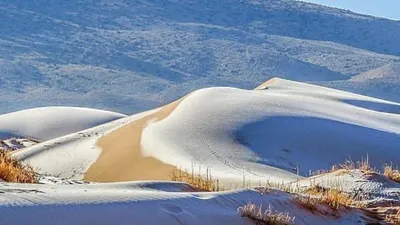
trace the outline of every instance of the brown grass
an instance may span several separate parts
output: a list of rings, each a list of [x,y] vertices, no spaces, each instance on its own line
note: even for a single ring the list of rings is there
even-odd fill
[[[342,206],[347,207],[351,207],[355,206],[359,208],[363,208],[362,207],[361,205],[357,205],[355,200],[348,194],[338,190],[327,188],[325,188],[317,185],[308,189],[306,193],[317,197],[319,201],[326,204],[332,208],[332,209],[337,210]]]
[[[330,169],[326,170],[320,170],[316,171],[311,174],[312,176],[317,175],[339,171],[340,171],[340,174],[344,174],[349,172],[347,171],[355,170],[357,169],[367,175],[372,175],[377,173],[377,172],[376,168],[373,168],[369,162],[369,158],[367,154],[366,158],[362,157],[361,161],[357,161],[355,162],[350,159],[346,160],[344,161],[346,162],[337,165],[333,165]]]
[[[263,213],[262,209],[262,205],[258,206],[249,202],[249,203],[243,206],[238,208],[238,212],[242,217],[246,217],[252,219],[255,224],[260,225],[293,225],[294,223],[295,218],[290,216],[287,212],[285,213],[280,212],[272,210],[271,204]]]
[[[31,167],[22,164],[17,160],[10,155],[9,152],[3,149],[0,149],[0,178],[7,182],[26,183],[37,183],[36,173],[35,173]]]
[[[317,206],[320,202],[317,198],[312,197],[309,195],[295,195],[292,200],[297,204],[299,205],[303,208],[313,213],[319,210]]]
[[[389,179],[394,181],[400,183],[400,171],[397,169],[393,169],[393,166],[391,165],[386,165],[384,168],[384,175],[389,178]]]
[[[200,191],[214,192],[215,191],[221,191],[222,189],[219,185],[219,181],[217,180],[213,180],[211,174],[210,170],[207,168],[206,173],[204,176],[201,172],[201,168],[199,168],[199,172],[195,172],[193,167],[191,173],[190,173],[186,170],[176,169],[175,168],[170,176],[171,181],[176,181],[188,183],[196,188]]]
[[[369,162],[369,159],[368,154],[364,159],[364,156],[361,160],[354,163],[352,160],[346,160],[345,163],[341,164],[338,164],[340,165],[336,167],[339,169],[349,170],[353,170],[357,169],[364,173],[365,174],[369,175],[374,174],[376,174],[376,169],[371,166]],[[333,167],[332,170],[334,169]]]

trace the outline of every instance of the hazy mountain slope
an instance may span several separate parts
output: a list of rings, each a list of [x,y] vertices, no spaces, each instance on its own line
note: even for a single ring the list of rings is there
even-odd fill
[[[60,104],[104,108],[127,113],[154,107],[183,95],[189,91],[208,86],[233,86],[243,88],[250,88],[267,79],[276,76],[294,80],[328,82],[347,79],[353,76],[400,60],[400,23],[306,3],[280,0],[257,1],[253,0],[173,1],[156,0],[126,1],[119,0],[109,1],[102,0],[98,1],[63,0],[46,1],[4,0],[0,5],[0,112],[6,112],[27,107]],[[387,91],[390,96],[393,89]]]
[[[400,81],[400,62],[396,63],[392,63],[386,64],[386,65],[376,69],[365,72],[351,78],[353,79],[350,80],[355,81],[362,82],[368,80],[378,80],[389,81],[397,83]]]

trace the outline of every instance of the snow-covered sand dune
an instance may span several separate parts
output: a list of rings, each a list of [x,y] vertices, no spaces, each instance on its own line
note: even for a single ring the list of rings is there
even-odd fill
[[[279,79],[272,79],[253,90],[220,87],[203,89],[191,93],[181,99],[161,108],[127,117],[41,143],[14,152],[14,156],[34,167],[38,172],[65,178],[83,179],[102,182],[144,180],[165,180],[153,181],[81,184],[77,181],[42,177],[43,184],[22,184],[0,183],[0,213],[8,216],[0,217],[0,224],[128,224],[251,224],[250,220],[237,214],[237,208],[249,202],[263,205],[265,209],[270,205],[279,212],[286,212],[295,217],[295,224],[374,224],[373,218],[358,209],[349,209],[332,212],[312,213],[294,203],[292,195],[277,191],[268,192],[262,195],[257,190],[239,190],[213,193],[193,192],[195,188],[183,183],[166,181],[176,167],[189,171],[193,170],[203,172],[209,167],[214,179],[219,179],[221,186],[243,184],[247,186],[258,186],[268,182],[288,182],[299,187],[306,187],[313,183],[329,187],[339,178],[344,191],[351,192],[364,188],[371,198],[366,200],[379,210],[379,204],[393,203],[399,192],[399,185],[380,175],[366,177],[356,171],[303,178],[312,170],[326,169],[349,158],[357,160],[368,155],[369,161],[373,166],[380,167],[384,163],[400,164],[399,150],[400,142],[400,104],[307,84]]]
[[[43,107],[41,108],[35,108],[11,113],[0,115],[0,138],[3,139],[13,137],[30,137],[42,140],[47,140],[82,130],[114,120],[125,117],[123,114],[100,110],[86,108],[70,107]]]
[[[284,181],[296,179],[295,174],[306,175],[312,170],[327,168],[334,164],[340,163],[349,158],[357,160],[368,155],[372,165],[379,167],[384,163],[392,162],[396,165],[400,164],[400,108],[399,104],[306,84],[279,79],[275,79],[255,90],[243,90],[232,88],[210,88],[197,91],[186,97],[167,118],[161,121],[149,124],[142,133],[141,146],[143,155],[156,158],[167,164],[180,166],[189,170],[193,163],[210,168],[214,176],[223,179],[232,179],[245,177],[253,181],[269,179]]]
[[[327,213],[325,215],[308,211],[293,203],[292,197],[288,194],[280,192],[272,192],[262,195],[256,190],[243,190],[213,193],[197,192],[174,192],[180,189],[186,189],[185,184],[177,183],[129,182],[127,183],[66,185],[58,185],[0,184],[0,213],[5,216],[0,217],[0,224],[9,224],[72,225],[94,224],[103,225],[109,224],[130,225],[134,224],[143,225],[174,225],[179,224],[202,225],[206,224],[213,225],[221,224],[240,225],[249,225],[253,223],[248,219],[241,217],[237,212],[237,208],[249,202],[263,205],[265,209],[270,205],[276,210],[282,212],[289,212],[290,216],[294,216],[296,225],[315,224],[367,224],[374,221],[359,210],[342,210],[331,214]],[[161,190],[167,186],[167,191]]]
[[[278,181],[296,181],[300,176],[307,175],[310,170],[318,170],[342,162],[346,159],[358,160],[368,155],[372,165],[379,167],[384,163],[392,162],[396,165],[400,163],[399,151],[400,139],[400,104],[302,83],[279,79],[273,79],[254,90],[244,90],[233,88],[209,88],[196,91],[176,102],[110,133],[98,142],[103,151],[102,156],[89,169],[86,176],[89,180],[104,181],[147,179],[168,179],[174,165],[189,171],[210,168],[214,177],[225,183],[242,183],[244,179],[251,184],[256,185],[269,180]]]
[[[78,133],[47,142],[18,152],[15,155],[43,173],[64,177],[83,178],[87,180],[104,182],[142,180],[168,180],[175,167],[190,171],[204,171],[209,168],[214,178],[220,180],[222,185],[242,184],[245,179],[246,185],[255,186],[268,181],[283,182],[295,181],[315,170],[325,169],[347,159],[358,160],[368,155],[370,162],[373,166],[380,167],[385,163],[400,164],[399,150],[400,142],[400,104],[307,84],[280,79],[273,79],[253,90],[219,87],[198,90],[177,101],[159,109],[119,120]]]

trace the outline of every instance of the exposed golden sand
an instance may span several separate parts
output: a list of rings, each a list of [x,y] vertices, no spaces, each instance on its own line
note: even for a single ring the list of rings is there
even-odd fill
[[[100,139],[96,144],[102,149],[102,153],[96,162],[92,164],[85,174],[84,179],[89,181],[104,182],[128,181],[139,180],[169,180],[172,173],[176,168],[174,166],[166,164],[152,157],[142,157],[140,143],[143,129],[146,127],[149,121],[155,122],[160,121],[167,117],[179,104],[183,99],[183,98],[165,106],[158,111],[150,115],[144,117],[134,122],[124,126],[114,131]]]

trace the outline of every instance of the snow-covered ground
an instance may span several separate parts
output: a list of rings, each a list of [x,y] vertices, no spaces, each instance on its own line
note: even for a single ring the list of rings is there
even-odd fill
[[[365,224],[375,221],[359,210],[343,210],[330,214],[315,214],[300,207],[293,202],[291,195],[281,192],[273,192],[262,195],[256,190],[242,190],[212,193],[200,192],[187,192],[188,185],[182,183],[162,182],[127,182],[129,183],[61,185],[57,186],[53,185],[10,184],[0,183],[0,211],[4,216],[0,217],[0,224],[24,225],[22,224],[47,225],[59,224],[64,225],[82,225],[86,224],[107,225],[112,224],[129,225],[133,224],[162,225],[188,224],[193,225],[220,225],[224,224],[239,225],[249,225],[254,224],[247,218],[243,218],[237,213],[237,209],[250,201],[256,204],[261,204],[267,209],[269,205],[279,212],[287,212],[295,218],[295,225],[320,224]]]
[[[32,138],[38,140],[47,140],[62,136],[82,130],[125,117],[123,114],[100,110],[86,108],[68,107],[44,107],[40,108],[36,108],[0,115],[0,139],[6,139],[14,137],[21,137]]]

